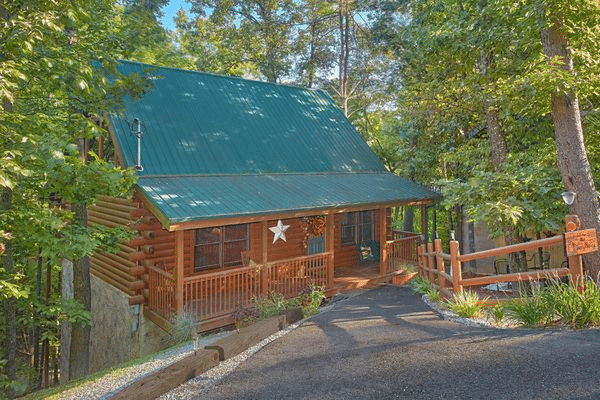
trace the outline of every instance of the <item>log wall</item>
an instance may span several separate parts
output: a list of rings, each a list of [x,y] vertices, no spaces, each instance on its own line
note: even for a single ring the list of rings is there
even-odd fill
[[[129,304],[139,304],[143,302],[142,294],[145,284],[142,277],[144,269],[140,262],[145,256],[142,247],[143,243],[138,236],[137,241],[121,243],[119,252],[115,254],[103,253],[95,253],[90,259],[91,273],[95,276],[129,295]],[[95,205],[89,208],[88,215],[88,222],[90,226],[99,225],[110,227],[116,227],[121,226],[135,229],[137,219],[136,213],[139,213],[139,203],[132,199],[116,198],[105,196],[99,196]]]

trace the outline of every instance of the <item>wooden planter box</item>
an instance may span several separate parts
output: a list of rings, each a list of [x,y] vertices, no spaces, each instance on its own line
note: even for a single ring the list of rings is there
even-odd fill
[[[418,274],[417,272],[412,272],[410,273],[401,273],[393,274],[391,278],[391,283],[395,285],[403,285],[407,284],[410,280]]]

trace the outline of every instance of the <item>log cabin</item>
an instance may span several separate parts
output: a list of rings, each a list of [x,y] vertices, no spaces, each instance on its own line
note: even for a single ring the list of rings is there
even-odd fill
[[[333,294],[337,272],[359,264],[362,259],[370,258],[384,279],[415,254],[415,235],[394,235],[391,224],[392,208],[402,206],[427,207],[439,197],[438,193],[388,171],[331,98],[324,91],[199,72],[159,67],[124,61],[119,65],[122,74],[137,74],[153,82],[153,88],[139,100],[127,100],[123,113],[108,116],[116,163],[124,168],[134,168],[138,178],[133,197],[128,199],[102,197],[90,211],[90,223],[132,227],[138,233],[115,254],[94,254],[91,263],[93,276],[127,294],[130,304],[140,304],[146,317],[164,328],[177,313],[190,312],[198,318],[202,331],[232,323],[232,314],[241,307],[248,307],[256,297],[274,291],[293,297],[311,285],[323,287]]]

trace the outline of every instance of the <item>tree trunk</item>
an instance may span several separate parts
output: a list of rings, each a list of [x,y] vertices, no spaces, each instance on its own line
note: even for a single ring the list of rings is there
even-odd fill
[[[469,253],[472,253],[476,251],[475,234],[475,230],[474,223],[472,222],[468,222],[467,228],[468,232],[468,241]],[[469,268],[471,272],[475,272],[477,269],[477,260],[473,260],[469,262]]]
[[[6,368],[6,374],[9,381],[15,382],[17,377],[16,372],[16,348],[17,344],[16,321],[16,305],[14,299],[8,297],[3,303],[6,322],[6,341],[5,345],[7,361]],[[11,240],[6,240],[3,257],[3,266],[6,273],[9,274],[13,273],[14,268],[13,247]],[[7,211],[12,209],[13,191],[8,188],[4,188],[1,195],[1,205],[0,209]],[[6,395],[10,399],[14,398],[15,394],[14,390],[9,386],[6,391]]]
[[[576,192],[575,200],[570,211],[579,217],[583,228],[594,228],[600,236],[600,214],[598,198],[586,152],[580,115],[578,96],[574,90],[562,84],[558,89],[553,91],[551,97],[551,107],[555,130],[555,135],[558,159],[558,164],[563,182],[567,191]],[[559,69],[573,73],[573,62],[567,39],[564,33],[560,18],[556,15],[551,15],[552,26],[546,30],[542,32],[542,41],[545,55],[549,61],[558,58],[560,62]],[[598,280],[600,271],[600,258],[597,253],[589,253],[583,257],[585,269],[587,274]]]
[[[405,210],[403,225],[403,231],[408,232],[413,232],[414,230],[413,225],[414,227],[414,209],[411,207],[406,207]]]
[[[345,116],[348,117],[348,88],[349,70],[350,19],[350,14],[348,10],[347,0],[340,0],[339,5],[339,23],[340,43],[339,66],[338,87],[340,99],[340,105]]]
[[[69,380],[74,380],[86,376],[89,372],[89,358],[90,336],[91,328],[89,324],[72,324],[71,331],[71,338],[69,358]],[[85,311],[91,311],[91,293],[90,270],[90,262],[89,257],[83,257],[73,261],[73,285],[74,299],[84,306]],[[77,218],[78,222],[85,226],[87,225],[87,209],[85,205],[77,204],[72,206]]]

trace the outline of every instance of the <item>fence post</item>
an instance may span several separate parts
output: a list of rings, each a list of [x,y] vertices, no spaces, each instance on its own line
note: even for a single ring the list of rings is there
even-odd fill
[[[583,270],[582,255],[577,255],[575,256],[569,256],[568,261],[570,276],[572,282],[579,292],[583,294],[584,290],[584,277]]]
[[[442,273],[445,272],[444,261],[441,255],[443,250],[442,245],[441,239],[435,239],[434,244],[436,255],[436,266],[438,273],[438,284],[440,293],[443,296],[445,285],[445,278]]]
[[[435,280],[435,276],[434,271],[435,265],[435,261],[434,244],[430,242],[428,243],[427,244],[427,250],[428,252],[427,263],[429,270],[429,277],[430,283],[433,287]]]
[[[460,257],[459,242],[454,240],[453,239],[450,243],[451,266],[452,272],[452,281],[453,293],[457,294],[462,292],[463,288],[461,284],[462,278],[461,265],[459,257]]]

